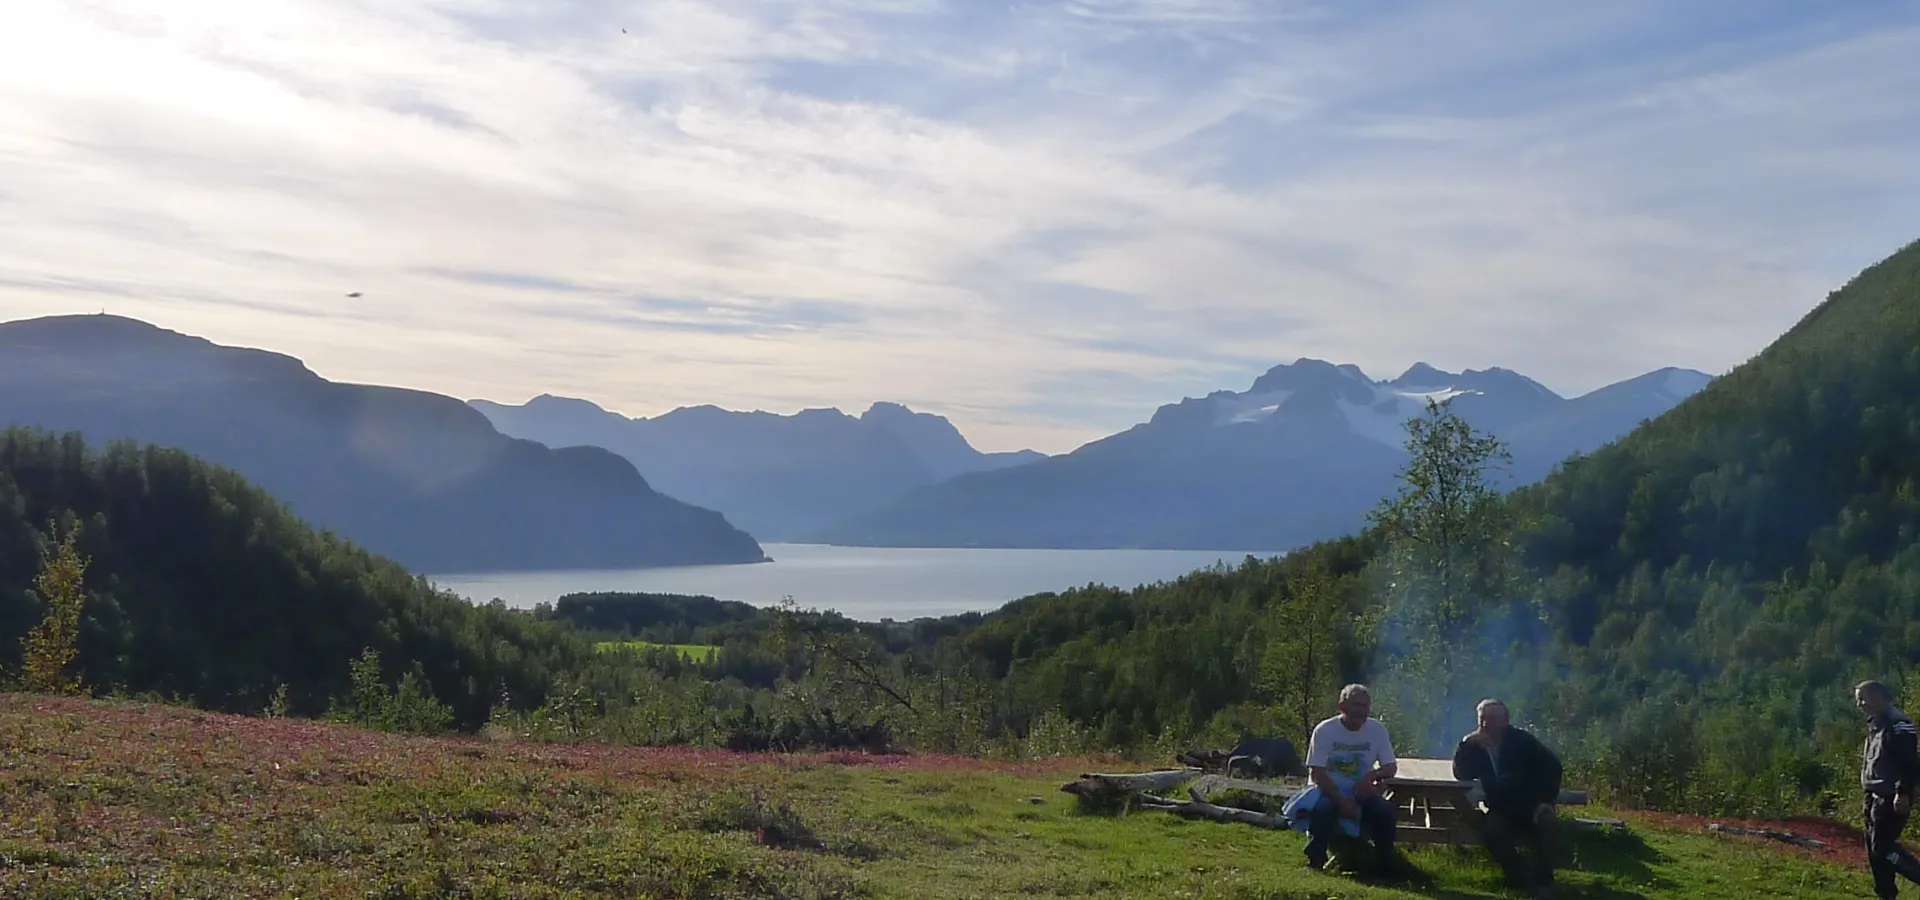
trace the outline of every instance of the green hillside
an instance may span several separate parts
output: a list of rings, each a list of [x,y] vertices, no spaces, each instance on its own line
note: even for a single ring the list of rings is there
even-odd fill
[[[1579,677],[1545,691],[1541,711],[1566,727],[1592,717],[1636,726],[1611,737],[1668,745],[1678,760],[1694,755],[1703,769],[1748,774],[1752,791],[1803,795],[1846,786],[1844,759],[1858,736],[1847,687],[1867,676],[1907,683],[1920,655],[1920,303],[1920,242],[1857,275],[1759,356],[1621,442],[1576,462],[1517,500],[1540,519],[1525,540],[1558,646]]]
[[[78,527],[78,547],[90,560],[78,668],[90,685],[173,698],[210,709],[256,712],[266,708],[281,685],[291,714],[320,715],[349,690],[349,663],[370,646],[382,656],[388,684],[416,669],[438,698],[452,707],[457,723],[477,727],[504,691],[524,703],[542,702],[555,670],[575,667],[593,651],[569,629],[497,607],[477,607],[453,595],[440,594],[396,564],[297,520],[283,505],[233,472],[170,449],[121,442],[94,451],[79,437],[15,428],[0,432],[0,671],[18,671],[20,636],[42,618],[45,604],[29,593],[52,523],[63,531]]]

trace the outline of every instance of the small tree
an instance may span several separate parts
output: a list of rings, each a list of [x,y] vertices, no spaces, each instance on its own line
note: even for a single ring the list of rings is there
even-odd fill
[[[921,711],[914,702],[911,686],[895,666],[895,662],[885,649],[853,628],[839,628],[818,613],[801,610],[790,595],[773,609],[775,639],[781,646],[801,648],[814,670],[836,694],[851,693],[871,699],[880,699],[917,717]]]
[[[349,693],[345,704],[337,705],[335,717],[344,721],[372,727],[385,727],[387,710],[390,701],[389,692],[383,680],[380,654],[371,647],[365,647],[360,657],[349,664]]]
[[[64,537],[42,555],[41,567],[35,581],[35,594],[48,605],[45,617],[22,639],[23,655],[22,683],[25,691],[72,694],[81,692],[84,684],[77,673],[69,674],[68,670],[78,654],[79,629],[86,596],[84,577],[90,560],[78,551],[76,530],[69,529]]]
[[[1329,708],[1338,689],[1340,676],[1336,656],[1341,625],[1348,617],[1338,583],[1315,560],[1304,571],[1288,579],[1284,596],[1269,613],[1269,642],[1261,662],[1259,685],[1282,720],[1298,727],[1298,736],[1303,740]]]
[[[383,679],[380,655],[374,648],[366,647],[359,658],[349,664],[349,692],[345,701],[336,701],[330,717],[338,721],[389,731],[418,734],[439,734],[451,728],[454,718],[450,708],[436,700],[417,666],[405,673],[396,688],[390,690]]]
[[[1513,518],[1508,505],[1489,481],[1488,471],[1502,469],[1512,459],[1496,437],[1475,431],[1445,404],[1429,400],[1425,414],[1407,422],[1409,459],[1400,474],[1401,488],[1369,515],[1387,541],[1382,563],[1387,576],[1387,647],[1399,654],[1394,675],[1394,704],[1403,721],[1414,726],[1410,738],[1428,743],[1446,740],[1471,719],[1466,693],[1478,682],[1499,683],[1501,675],[1490,668],[1482,632],[1488,610],[1503,608],[1514,583]]]

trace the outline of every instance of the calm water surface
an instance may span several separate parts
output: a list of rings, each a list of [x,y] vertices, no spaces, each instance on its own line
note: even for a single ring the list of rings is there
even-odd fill
[[[428,576],[439,586],[481,603],[500,598],[510,606],[524,608],[573,592],[618,591],[700,594],[770,607],[789,594],[803,607],[834,609],[856,620],[908,619],[992,610],[1018,597],[1097,583],[1125,587],[1166,580],[1222,562],[1237,566],[1248,554],[1236,551],[1155,550],[1038,550],[844,547],[772,543],[763,546],[775,562],[749,565],[701,566],[633,570],[580,570]]]

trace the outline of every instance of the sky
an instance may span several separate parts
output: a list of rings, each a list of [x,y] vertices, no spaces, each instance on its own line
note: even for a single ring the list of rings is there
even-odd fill
[[[171,0],[9,0],[0,39],[0,320],[104,310],[226,343],[288,352],[331,380],[398,385],[512,403],[552,392],[641,417],[700,403],[777,412],[889,400],[948,416],[981,449],[1062,451],[1146,419],[1157,405],[1247,384],[1265,368],[1305,356],[1353,364],[1386,379],[1413,364],[1518,370],[1569,396],[1670,364],[1719,374],[1752,356],[1852,275],[1920,235],[1920,0],[1826,4],[1756,0],[1585,3],[1236,0]]]

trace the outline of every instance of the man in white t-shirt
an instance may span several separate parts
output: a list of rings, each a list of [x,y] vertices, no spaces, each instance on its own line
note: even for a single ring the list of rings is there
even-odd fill
[[[1309,816],[1309,841],[1305,850],[1310,867],[1320,869],[1327,861],[1327,840],[1341,828],[1341,819],[1357,819],[1362,833],[1374,842],[1383,872],[1394,869],[1395,808],[1381,795],[1383,782],[1395,775],[1398,763],[1385,725],[1370,717],[1371,697],[1365,685],[1351,684],[1342,688],[1337,708],[1341,714],[1318,723],[1311,735],[1306,762],[1312,782],[1321,789],[1321,799]]]

